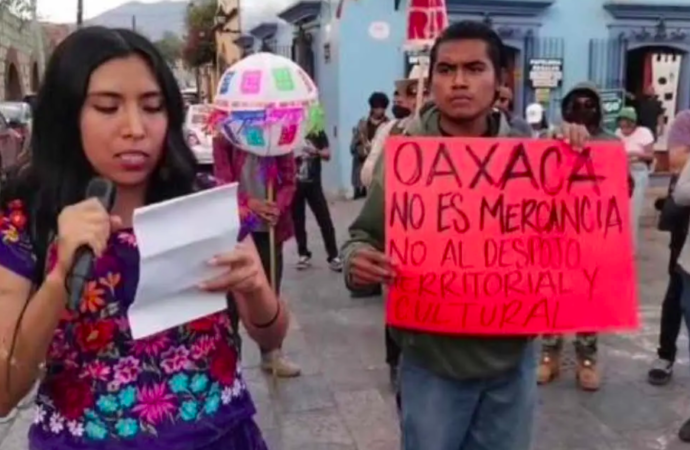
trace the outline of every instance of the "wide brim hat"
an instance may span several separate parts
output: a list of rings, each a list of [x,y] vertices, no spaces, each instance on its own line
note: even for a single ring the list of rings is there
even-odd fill
[[[422,78],[426,89],[428,86],[428,73],[422,73],[422,69],[418,64],[412,67],[407,78],[403,79],[400,79],[395,82],[396,88],[400,91],[405,91],[410,85],[414,85],[418,83],[420,78]]]

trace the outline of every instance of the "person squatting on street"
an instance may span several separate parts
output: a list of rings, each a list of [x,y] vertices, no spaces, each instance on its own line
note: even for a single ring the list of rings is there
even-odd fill
[[[367,192],[367,188],[362,182],[361,170],[372,148],[372,142],[376,133],[379,128],[390,121],[386,114],[389,104],[389,98],[383,92],[374,92],[370,97],[368,102],[370,108],[368,116],[361,119],[353,130],[353,134],[350,146],[350,150],[352,155],[352,183],[354,191],[354,199],[359,199],[365,197]]]
[[[607,131],[603,126],[604,114],[600,94],[594,83],[584,82],[575,86],[564,98],[561,105],[563,119],[567,122],[584,126],[592,140],[596,141],[619,140],[614,134]],[[597,335],[593,333],[577,333],[574,342],[577,362],[576,367],[576,379],[580,388],[587,391],[595,391],[599,389],[601,384],[601,378],[597,364]],[[561,367],[561,355],[563,344],[563,335],[545,335],[542,339],[542,350],[537,379],[539,384],[549,383],[559,376]]]
[[[262,347],[275,348],[283,341],[288,325],[288,309],[278,301],[261,268],[257,251],[250,235],[231,252],[217,255],[209,264],[226,270],[198,287],[202,291],[229,292],[233,308],[134,342],[126,315],[137,290],[140,257],[132,225],[134,209],[194,193],[199,189],[195,179],[196,161],[182,134],[183,103],[177,82],[167,64],[152,42],[130,30],[87,27],[73,32],[57,47],[48,64],[37,101],[32,142],[32,161],[4,184],[0,200],[0,277],[2,313],[0,317],[0,415],[6,415],[39,379],[35,418],[29,432],[29,447],[33,450],[79,449],[124,450],[202,449],[207,450],[268,450],[253,419],[256,410],[242,376],[240,357],[239,322]],[[85,291],[77,307],[65,306],[71,294],[66,289],[79,247],[89,246],[96,257],[93,272],[86,278]],[[96,175],[110,180],[116,187],[116,199],[111,213],[95,198],[83,200],[88,182]]]
[[[529,450],[531,441],[536,394],[536,351],[534,338],[496,336],[486,337],[452,336],[392,328],[391,333],[402,349],[399,378],[401,404],[402,450]],[[432,103],[427,104],[407,128],[405,134],[410,136],[483,137],[530,137],[513,128],[504,114],[493,108],[506,66],[506,52],[498,34],[482,22],[465,21],[452,24],[437,39],[431,51],[429,80]],[[369,194],[360,213],[349,229],[350,239],[343,248],[345,283],[350,290],[369,289],[372,285],[392,283],[396,272],[385,252],[384,165],[381,157],[377,162]],[[575,146],[582,146],[588,136],[586,127],[565,123],[559,132]]]
[[[261,157],[236,147],[220,132],[213,139],[214,176],[220,184],[239,182],[239,202],[242,233],[250,232],[260,257],[262,265],[267,276],[270,280],[272,250],[275,257],[275,283],[274,290],[280,296],[283,273],[283,247],[285,242],[293,237],[294,231],[292,219],[292,203],[296,190],[296,167],[293,153],[272,157]],[[281,377],[295,377],[301,374],[300,367],[286,358],[280,348],[261,348],[262,369]],[[275,247],[271,249],[269,227],[275,227]],[[268,201],[268,192],[269,184],[273,184],[275,201]]]
[[[677,205],[673,200],[673,194],[680,171],[685,165],[690,153],[690,109],[678,113],[669,130],[667,141],[669,149],[672,175],[669,185],[667,198],[658,200],[656,206],[660,213],[658,228],[670,233],[669,256],[668,270],[669,280],[662,304],[660,324],[659,345],[657,352],[657,357],[648,373],[648,380],[650,384],[659,386],[667,384],[672,378],[674,365],[677,354],[677,342],[680,331],[683,314],[681,308],[681,296],[683,292],[683,280],[678,264],[678,259],[685,244],[690,226],[690,208]],[[690,428],[688,428],[681,439],[685,441],[690,441]]]
[[[304,270],[311,266],[312,255],[308,248],[306,226],[306,207],[308,204],[320,229],[327,254],[327,262],[330,269],[336,272],[342,271],[342,265],[336,240],[335,230],[326,198],[323,190],[322,179],[322,161],[329,161],[331,157],[329,142],[326,132],[323,128],[310,131],[306,137],[304,146],[295,153],[295,157],[297,168],[297,186],[292,205],[292,214],[299,257],[297,265],[298,270]],[[323,116],[323,110],[320,109],[317,113]]]

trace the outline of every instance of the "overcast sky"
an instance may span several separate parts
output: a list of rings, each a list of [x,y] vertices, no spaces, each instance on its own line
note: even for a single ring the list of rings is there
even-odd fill
[[[77,0],[38,0],[38,11],[40,19],[53,22],[67,23],[76,21],[76,10]],[[240,0],[244,14],[253,19],[264,14],[270,15],[284,8],[297,0]],[[84,8],[84,16],[87,20],[108,10],[130,1],[131,0],[83,0]],[[161,0],[138,0],[144,3],[152,3]]]

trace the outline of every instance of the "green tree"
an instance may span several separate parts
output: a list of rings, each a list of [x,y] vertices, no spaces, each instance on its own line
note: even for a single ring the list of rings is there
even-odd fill
[[[162,37],[154,43],[165,59],[171,65],[177,62],[182,56],[182,52],[184,44],[181,38],[174,33],[170,32],[165,32]]]
[[[185,61],[190,67],[197,68],[206,64],[210,63],[215,65],[216,53],[215,28],[215,19],[218,7],[216,0],[199,0],[201,1],[191,3],[187,10],[186,21],[186,26],[187,34],[182,56]]]

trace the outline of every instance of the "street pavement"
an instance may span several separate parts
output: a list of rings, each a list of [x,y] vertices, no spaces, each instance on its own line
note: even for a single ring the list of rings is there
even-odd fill
[[[303,272],[295,271],[296,254],[294,242],[286,244],[285,294],[295,317],[285,347],[286,353],[303,367],[303,377],[275,383],[258,370],[259,354],[254,343],[245,341],[244,359],[245,373],[259,411],[257,419],[272,450],[399,450],[399,435],[393,397],[388,386],[388,371],[384,361],[382,300],[378,298],[352,299],[345,290],[341,275],[328,271],[318,229],[310,216],[308,228],[315,267]],[[680,360],[672,383],[665,387],[652,387],[646,383],[646,372],[655,355],[661,301],[667,282],[668,235],[654,231],[651,206],[646,217],[638,259],[642,327],[638,332],[603,336],[599,350],[605,384],[597,394],[577,391],[574,380],[572,348],[568,346],[565,371],[555,384],[541,388],[534,450],[670,450],[690,448],[690,444],[681,444],[676,437],[677,429],[690,414],[690,371],[688,365],[688,343],[684,330],[679,345]],[[26,450],[26,433],[32,418],[31,411],[24,411],[13,424],[0,425],[0,450]],[[332,203],[332,212],[340,239],[345,238],[347,227],[361,205],[358,201]]]

